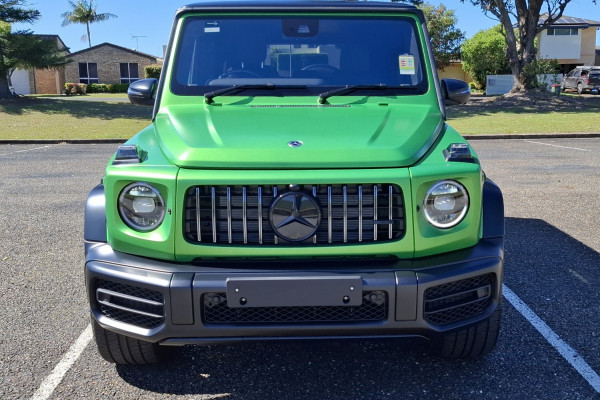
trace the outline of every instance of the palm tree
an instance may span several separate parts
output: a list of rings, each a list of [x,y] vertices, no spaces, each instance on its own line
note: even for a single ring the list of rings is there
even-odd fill
[[[68,2],[72,9],[71,11],[66,12],[61,15],[64,19],[62,26],[65,26],[74,23],[86,24],[87,32],[87,36],[82,36],[82,41],[87,37],[89,47],[91,47],[90,28],[90,23],[98,22],[107,20],[111,18],[116,18],[116,15],[109,13],[97,13],[96,10],[97,6],[94,4],[94,0],[78,0],[76,3],[72,1]]]

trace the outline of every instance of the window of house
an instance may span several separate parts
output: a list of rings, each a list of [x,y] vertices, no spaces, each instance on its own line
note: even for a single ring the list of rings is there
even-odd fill
[[[121,83],[125,83],[129,84],[139,79],[138,67],[138,63],[120,63],[120,79]]]
[[[86,84],[99,83],[98,74],[97,63],[79,63],[79,82]]]
[[[563,36],[567,36],[571,35],[572,36],[577,36],[578,34],[578,29],[576,28],[548,28],[547,30],[547,34],[550,35]]]

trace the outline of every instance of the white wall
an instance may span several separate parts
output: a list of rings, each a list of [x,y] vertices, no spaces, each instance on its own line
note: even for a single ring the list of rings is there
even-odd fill
[[[29,71],[20,69],[12,72],[11,78],[12,86],[16,94],[22,95],[27,94],[31,94],[31,91],[29,77]]]
[[[512,89],[514,80],[513,79],[513,75],[488,75],[486,79],[486,95],[502,95],[508,93]],[[537,79],[539,83],[546,82],[546,89],[549,90],[551,85],[558,84],[562,81],[563,74],[548,74],[544,75],[537,75]]]
[[[581,29],[578,30],[578,35],[547,35],[547,31],[545,29],[540,35],[540,47],[539,52],[540,58],[547,59],[579,59],[581,56]]]

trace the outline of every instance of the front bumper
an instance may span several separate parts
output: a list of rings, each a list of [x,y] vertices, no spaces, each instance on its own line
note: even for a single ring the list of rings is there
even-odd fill
[[[438,334],[475,324],[491,315],[500,305],[503,268],[503,238],[487,238],[471,248],[437,256],[407,261],[331,260],[249,262],[245,261],[206,265],[167,263],[113,251],[107,243],[86,242],[85,275],[92,315],[103,328],[125,335],[165,345],[203,344],[249,340],[386,337],[418,336],[430,338]],[[240,281],[248,297],[236,297],[235,286]],[[348,298],[341,300],[345,285],[361,293],[348,293]],[[270,289],[261,293],[261,285]],[[338,296],[343,303],[334,304]]]

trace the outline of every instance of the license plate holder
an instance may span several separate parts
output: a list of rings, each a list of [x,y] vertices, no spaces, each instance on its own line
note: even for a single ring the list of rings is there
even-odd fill
[[[340,306],[358,306],[362,304],[362,278],[358,276],[322,276],[318,277],[252,277],[228,278],[226,282],[227,304],[230,308],[273,307]]]

